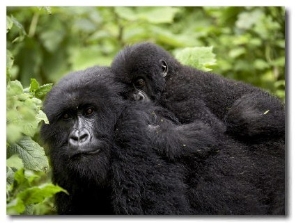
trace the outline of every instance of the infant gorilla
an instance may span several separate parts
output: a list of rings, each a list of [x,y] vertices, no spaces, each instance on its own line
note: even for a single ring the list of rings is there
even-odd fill
[[[182,65],[166,51],[158,46],[150,43],[140,43],[125,48],[117,55],[112,63],[112,68],[116,76],[117,81],[127,84],[127,90],[122,94],[126,98],[132,98],[135,100],[151,100],[158,103],[174,113],[181,123],[190,123],[196,120],[200,120],[209,125],[217,131],[222,132],[226,131],[231,135],[239,139],[249,143],[279,138],[284,140],[285,136],[285,114],[284,107],[278,99],[262,90],[244,83],[226,79],[224,77],[194,69],[194,68]]]

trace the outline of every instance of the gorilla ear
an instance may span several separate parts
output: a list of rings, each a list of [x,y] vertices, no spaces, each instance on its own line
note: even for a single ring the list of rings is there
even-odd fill
[[[168,68],[167,64],[164,60],[160,60],[162,71],[162,76],[165,77],[166,77],[168,72]]]

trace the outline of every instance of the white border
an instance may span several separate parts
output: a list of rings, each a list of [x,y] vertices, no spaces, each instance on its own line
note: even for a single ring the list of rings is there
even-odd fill
[[[1,1],[1,11],[2,19],[0,20],[2,29],[1,54],[1,64],[2,72],[0,76],[1,90],[0,96],[1,108],[1,127],[4,129],[0,135],[2,144],[1,150],[4,154],[1,155],[2,161],[1,163],[5,163],[5,147],[6,137],[5,130],[6,126],[5,105],[6,101],[5,94],[5,77],[6,38],[4,38],[6,23],[6,6],[68,6],[71,2],[73,6],[164,6],[168,5],[179,6],[272,6],[286,6],[288,15],[286,28],[287,32],[286,41],[288,42],[287,49],[287,62],[286,66],[287,74],[286,73],[288,104],[287,115],[289,122],[287,125],[288,147],[287,158],[288,180],[287,178],[288,194],[287,205],[288,213],[286,217],[275,218],[273,217],[263,217],[259,218],[255,217],[200,217],[151,217],[145,218],[135,217],[137,218],[129,217],[105,218],[101,217],[97,218],[87,218],[71,217],[73,218],[46,217],[42,218],[38,217],[28,217],[13,218],[6,216],[5,185],[5,169],[2,165],[1,172],[1,210],[0,222],[52,222],[90,222],[95,221],[99,222],[116,221],[141,221],[145,222],[150,221],[181,221],[198,222],[202,220],[209,222],[238,222],[242,221],[253,222],[263,221],[276,222],[299,222],[300,210],[299,199],[300,201],[300,186],[299,182],[300,170],[299,166],[300,160],[300,150],[299,141],[300,137],[299,122],[300,113],[299,102],[300,93],[298,92],[300,88],[299,71],[300,57],[299,53],[300,49],[300,38],[299,34],[300,26],[300,13],[297,1],[269,0],[254,0],[248,1],[244,0],[223,0],[195,1],[190,0],[180,1],[155,1],[151,0],[127,1],[114,0],[106,1],[92,1],[88,0],[82,1],[74,1],[41,0],[23,1],[11,0],[9,1]]]

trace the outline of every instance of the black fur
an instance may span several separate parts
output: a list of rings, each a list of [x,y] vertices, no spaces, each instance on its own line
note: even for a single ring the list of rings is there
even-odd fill
[[[42,126],[41,135],[44,141],[48,145],[51,164],[53,169],[53,182],[65,188],[70,194],[60,193],[56,196],[57,209],[59,214],[193,214],[284,214],[284,150],[280,144],[273,143],[269,145],[257,143],[251,147],[229,138],[225,135],[215,135],[214,131],[200,121],[181,125],[173,114],[161,107],[155,106],[151,103],[125,101],[117,94],[124,92],[126,85],[115,82],[109,68],[94,67],[86,70],[72,73],[61,80],[48,95],[44,105],[44,109],[51,124]],[[81,110],[87,105],[92,107],[94,112],[86,118],[92,121],[86,121],[91,137],[79,148],[82,152],[75,155],[68,142],[75,123],[72,119],[60,120],[67,111],[72,111],[76,120],[82,116]],[[96,153],[85,153],[92,148]],[[168,160],[160,153],[167,153]]]
[[[165,160],[157,154],[167,153],[170,158],[174,160],[179,157],[191,156],[191,152],[201,157],[209,153],[216,145],[217,141],[213,135],[209,135],[210,129],[200,124],[180,125],[175,117],[164,109],[154,106],[150,103],[124,102],[117,92],[122,92],[122,86],[112,82],[113,76],[108,68],[93,67],[84,71],[75,72],[63,78],[52,90],[48,95],[44,105],[44,109],[50,121],[49,125],[43,124],[41,131],[41,136],[49,148],[50,159],[53,170],[53,182],[68,190],[69,195],[61,193],[56,196],[57,209],[59,214],[192,214],[186,194],[187,185],[185,184],[186,168],[181,164]],[[86,128],[91,137],[79,146],[74,146],[72,132],[78,128],[83,133]],[[81,110],[87,106],[93,108],[94,113],[87,117],[88,121],[79,128],[76,120],[79,119],[83,122]],[[64,114],[74,115],[74,119],[64,119]],[[203,136],[201,143],[196,142]]]
[[[136,88],[145,92],[148,97],[174,113],[182,123],[190,123],[196,120],[201,120],[219,131],[224,131],[226,125],[227,132],[233,136],[251,143],[255,140],[275,139],[279,137],[284,140],[285,128],[285,113],[283,104],[276,98],[260,89],[238,81],[227,79],[219,75],[201,71],[187,66],[182,65],[176,60],[166,51],[157,45],[149,43],[141,43],[127,47],[118,54],[112,63],[112,68],[116,76],[117,81],[127,84],[128,88],[124,95],[133,93]],[[145,83],[139,87],[138,79],[143,79]]]

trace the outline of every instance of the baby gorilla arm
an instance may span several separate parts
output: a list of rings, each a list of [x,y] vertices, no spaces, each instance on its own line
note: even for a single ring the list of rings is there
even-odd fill
[[[210,154],[216,151],[219,146],[220,142],[218,138],[216,133],[207,125],[200,121],[188,124],[181,125],[177,125],[171,122],[167,119],[163,117],[160,117],[160,123],[157,123],[157,125],[149,125],[149,138],[152,138],[156,150],[161,154],[172,160],[183,157],[190,157],[194,155],[198,157],[206,157]]]
[[[146,139],[151,142],[151,146],[161,155],[171,160],[174,160],[178,158],[195,156],[200,157],[205,157],[217,150],[221,141],[219,137],[221,133],[219,134],[209,126],[201,121],[197,121],[187,124],[180,124],[174,115],[164,108],[155,106],[149,102],[146,103],[142,102],[131,102],[129,108],[123,112],[123,118],[129,122],[131,127],[130,130],[139,132],[141,139]],[[124,132],[122,129],[120,132]]]

